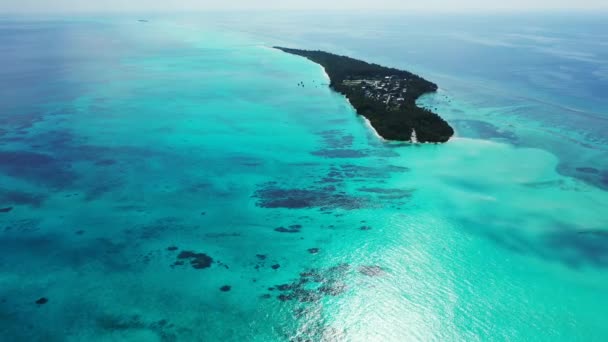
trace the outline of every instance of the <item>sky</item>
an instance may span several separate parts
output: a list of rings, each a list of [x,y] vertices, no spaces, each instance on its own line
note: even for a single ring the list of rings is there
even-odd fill
[[[97,12],[120,11],[185,11],[194,10],[198,11],[213,10],[338,10],[348,9],[353,10],[375,9],[388,10],[469,11],[498,11],[503,10],[514,11],[537,10],[608,10],[608,0],[450,0],[302,0],[157,0],[0,0],[0,12]]]

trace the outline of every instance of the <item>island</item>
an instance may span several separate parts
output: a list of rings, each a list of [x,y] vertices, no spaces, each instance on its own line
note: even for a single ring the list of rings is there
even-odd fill
[[[358,114],[366,117],[378,134],[387,140],[438,143],[447,142],[454,133],[453,128],[438,115],[427,109],[416,106],[416,100],[424,94],[437,91],[437,85],[410,72],[382,66],[343,56],[321,51],[302,50],[282,47],[273,47],[284,52],[304,57],[322,66],[325,70],[330,79],[330,88],[344,95],[355,109]]]

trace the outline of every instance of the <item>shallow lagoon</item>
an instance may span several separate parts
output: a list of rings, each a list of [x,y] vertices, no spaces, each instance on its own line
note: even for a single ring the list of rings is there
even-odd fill
[[[386,143],[379,140],[341,97],[327,89],[325,73],[311,62],[267,48],[270,38],[252,38],[255,33],[228,33],[170,21],[143,23],[125,19],[2,22],[3,55],[2,86],[0,149],[0,208],[12,208],[0,214],[0,332],[12,340],[300,340],[357,341],[382,340],[599,340],[606,336],[608,246],[604,208],[608,197],[598,184],[559,173],[560,166],[573,160],[552,152],[548,138],[533,120],[512,121],[511,135],[489,114],[509,112],[521,117],[527,108],[498,109],[501,101],[484,98],[485,103],[472,103],[453,82],[442,93],[420,100],[456,123],[460,136],[444,146]],[[583,167],[602,169],[592,158]],[[577,129],[561,131],[576,140]],[[605,146],[597,141],[593,148],[601,154]],[[48,298],[47,304],[35,304],[40,297]],[[542,142],[531,148],[530,140]]]

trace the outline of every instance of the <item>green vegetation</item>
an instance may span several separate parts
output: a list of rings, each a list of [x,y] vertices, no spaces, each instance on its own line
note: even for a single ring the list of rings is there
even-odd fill
[[[437,85],[409,72],[369,63],[344,56],[337,55],[321,51],[312,51],[275,47],[284,52],[305,57],[314,62],[323,66],[330,78],[330,87],[336,91],[346,96],[359,114],[365,116],[380,135],[389,140],[412,141],[414,131],[418,142],[447,142],[454,132],[451,126],[438,115],[426,109],[416,106],[416,100],[423,94],[437,91]]]

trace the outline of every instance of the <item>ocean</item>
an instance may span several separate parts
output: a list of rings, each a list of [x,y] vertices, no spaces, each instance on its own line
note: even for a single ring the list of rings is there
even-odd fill
[[[226,12],[205,14],[35,17],[0,16],[0,285],[0,340],[12,341],[604,341],[608,336],[608,191],[608,13],[487,14]],[[344,97],[331,91],[323,68],[307,60],[270,48],[275,45],[329,51],[414,72],[440,85],[438,93],[424,96],[418,103],[434,110],[456,128],[456,137],[442,145],[384,142],[352,109]]]

